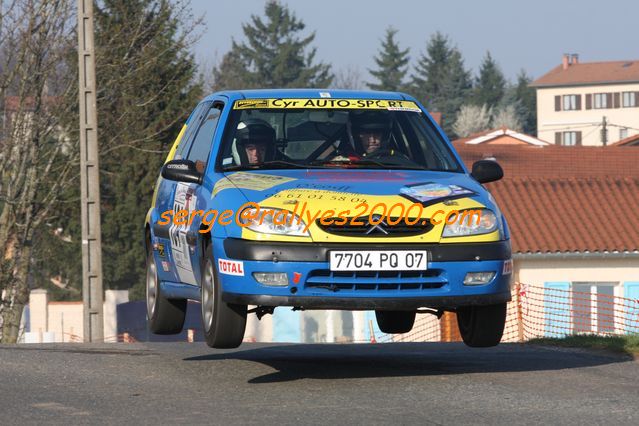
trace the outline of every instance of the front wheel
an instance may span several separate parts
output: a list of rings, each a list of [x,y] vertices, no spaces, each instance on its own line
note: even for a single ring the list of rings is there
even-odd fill
[[[247,305],[228,304],[221,300],[221,289],[210,244],[207,250],[201,276],[201,305],[203,329],[207,345],[213,348],[235,348],[241,345],[245,333],[247,314]]]
[[[460,333],[463,340],[466,345],[472,347],[490,347],[498,345],[502,337],[506,319],[506,315],[507,303],[502,303],[495,305],[475,306],[463,307],[457,309],[457,319]]]
[[[157,272],[157,268],[153,252],[149,252],[147,256],[146,293],[147,316],[151,332],[162,335],[179,334],[182,330],[185,319],[187,304],[187,300],[183,299],[167,299],[162,292]]]

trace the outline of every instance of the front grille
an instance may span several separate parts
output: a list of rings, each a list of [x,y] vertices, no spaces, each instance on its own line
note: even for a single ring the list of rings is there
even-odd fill
[[[365,290],[372,291],[405,290],[412,290],[416,291],[441,288],[447,284],[447,280],[442,274],[442,270],[433,269],[424,271],[390,271],[370,272],[366,271],[346,272],[332,272],[328,270],[312,270],[306,280],[305,287],[313,289],[324,289],[331,292],[346,291],[355,292]]]
[[[387,237],[400,237],[420,235],[429,232],[433,227],[429,219],[418,219],[416,224],[411,224],[417,219],[409,218],[407,223],[406,218],[392,217],[381,222],[377,226],[369,223],[369,218],[367,216],[356,218],[347,218],[346,224],[340,225],[334,222],[342,223],[345,219],[341,218],[323,219],[324,222],[333,222],[329,225],[322,224],[319,218],[316,222],[317,226],[324,231],[334,235],[356,237],[370,237],[374,238]],[[363,223],[362,225],[352,224],[353,219],[357,222]]]

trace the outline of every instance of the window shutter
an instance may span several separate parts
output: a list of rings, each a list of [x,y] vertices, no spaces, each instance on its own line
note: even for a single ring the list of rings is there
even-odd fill
[[[634,105],[635,107],[639,106],[639,92],[635,92],[635,100]]]
[[[582,144],[582,133],[581,131],[577,131],[576,134],[576,144],[577,146],[581,146]]]
[[[586,104],[585,108],[588,110],[592,109],[592,94],[586,94]]]
[[[555,111],[561,111],[561,96],[555,96]]]
[[[555,144],[557,145],[561,145],[561,141],[562,133],[560,132],[555,132]]]
[[[581,95],[576,95],[576,110],[581,110]]]
[[[606,97],[607,99],[606,104],[606,108],[612,108],[613,106],[613,98],[612,93],[606,93]]]
[[[614,108],[620,108],[620,94],[621,93],[618,92],[614,93]]]

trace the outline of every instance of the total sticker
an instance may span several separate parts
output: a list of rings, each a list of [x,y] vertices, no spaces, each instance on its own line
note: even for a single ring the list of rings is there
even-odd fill
[[[220,273],[228,275],[240,276],[244,276],[243,261],[235,261],[223,259],[218,259],[218,269]]]

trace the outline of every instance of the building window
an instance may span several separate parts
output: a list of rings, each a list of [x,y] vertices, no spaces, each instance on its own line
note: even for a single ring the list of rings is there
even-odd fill
[[[598,282],[572,282],[572,309],[573,315],[572,322],[574,332],[587,334],[596,333],[610,333],[615,331],[614,310],[614,288],[616,283],[610,282],[606,283]]]
[[[628,129],[626,128],[620,128],[619,133],[619,140],[624,139],[628,137]]]
[[[563,98],[563,110],[565,111],[570,110],[574,110],[578,109],[577,106],[577,96],[575,95],[564,95]]]
[[[562,136],[561,145],[566,146],[575,146],[577,143],[577,132],[571,131],[573,132],[563,132]]]
[[[635,107],[636,105],[636,92],[623,92],[623,101],[622,106],[625,107]]]
[[[607,93],[596,93],[598,94],[594,94],[594,108],[597,109],[603,109],[608,108],[608,104],[607,100],[608,98]]]

